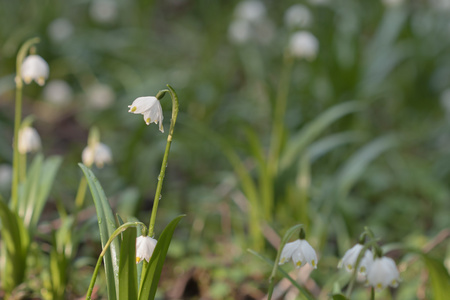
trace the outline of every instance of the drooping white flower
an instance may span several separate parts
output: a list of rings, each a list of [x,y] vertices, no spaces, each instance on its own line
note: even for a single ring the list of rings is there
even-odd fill
[[[375,259],[367,273],[367,283],[372,286],[377,290],[381,290],[388,286],[397,287],[400,280],[399,272],[393,259],[383,256],[383,257]]]
[[[164,132],[162,121],[163,121],[163,117],[162,108],[159,100],[155,97],[151,96],[145,97],[140,97],[134,100],[132,104],[128,106],[129,108],[129,112],[136,114],[142,114],[147,125],[151,123],[159,124],[159,131]]]
[[[83,164],[89,167],[93,165],[95,162],[95,164],[98,168],[102,168],[105,164],[110,163],[112,160],[112,154],[110,148],[106,145],[102,143],[97,143],[93,145],[89,145],[83,150],[82,154],[82,158]]]
[[[250,24],[247,20],[235,19],[237,20],[233,20],[228,29],[228,35],[231,41],[237,44],[241,44],[246,42],[250,40],[251,36],[252,29]]]
[[[317,256],[315,251],[312,247],[305,239],[300,239],[293,242],[285,244],[285,245],[282,251],[280,259],[279,264],[283,264],[287,262],[292,259],[293,262],[296,267],[299,268],[307,263],[309,263],[313,268],[317,268],[317,263],[318,261]]]
[[[62,105],[66,104],[70,102],[73,94],[72,89],[68,83],[62,80],[50,80],[46,86],[43,91],[43,95],[46,100],[54,104],[58,105]]]
[[[355,267],[356,262],[360,253],[364,246],[360,244],[357,244],[348,250],[346,252],[341,260],[338,265],[338,269],[344,266],[345,270],[349,272],[353,272]],[[358,273],[362,275],[366,275],[371,266],[373,262],[373,255],[371,251],[367,249],[364,254],[359,264],[358,269]]]
[[[136,240],[136,263],[138,263],[145,259],[148,263],[149,261],[157,244],[157,240],[152,238],[148,236],[139,236]]]
[[[305,6],[301,4],[296,4],[292,6],[288,8],[288,9],[285,13],[284,18],[285,24],[290,28],[295,28],[306,27],[310,25],[312,21],[312,16],[308,8]]]
[[[289,44],[289,49],[291,54],[296,57],[300,58],[304,58],[308,60],[312,60],[316,57],[319,47],[319,43],[316,37],[307,31],[298,31],[291,36]]]
[[[43,86],[49,74],[49,67],[47,63],[43,58],[38,55],[28,55],[23,61],[21,67],[21,76],[25,83],[29,84],[33,80],[41,86]]]
[[[264,4],[260,1],[256,0],[244,0],[246,1],[239,2],[235,9],[235,15],[238,19],[245,20],[250,22],[254,22],[259,20],[265,16],[266,12],[266,8]]]
[[[19,131],[18,136],[18,149],[19,153],[24,154],[37,151],[41,149],[41,141],[40,137],[38,133],[34,128],[28,126],[23,128],[22,127]]]
[[[112,0],[95,0],[91,2],[89,13],[92,18],[92,19],[100,23],[113,23],[117,18],[119,11],[118,6],[116,2]]]

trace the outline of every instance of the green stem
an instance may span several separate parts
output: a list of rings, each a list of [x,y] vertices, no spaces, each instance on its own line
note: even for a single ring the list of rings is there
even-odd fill
[[[85,300],[90,300],[98,273],[99,269],[101,265],[102,259],[109,247],[113,240],[124,231],[129,228],[132,227],[136,227],[140,225],[144,227],[145,229],[145,224],[141,222],[129,222],[122,225],[115,230],[108,240],[103,249],[99,257],[95,268],[94,271],[86,296]]]
[[[23,82],[21,76],[21,69],[22,63],[30,47],[39,42],[39,38],[32,38],[24,43],[19,50],[16,61],[16,74],[15,81],[16,85],[15,110],[14,133],[13,150],[13,174],[11,192],[11,207],[13,211],[17,211],[18,201],[18,189],[20,164],[19,160],[18,143],[18,134],[21,122],[22,112],[22,96]]]
[[[371,287],[371,300],[375,300],[375,292],[374,287]]]
[[[284,128],[284,120],[286,109],[291,76],[291,71],[293,64],[293,57],[290,55],[285,55],[284,59],[283,68],[279,85],[278,92],[274,106],[274,112],[271,137],[267,167],[268,171],[267,174],[269,183],[265,188],[263,203],[265,217],[270,221],[273,209],[273,180],[276,176],[278,168],[279,157],[281,152]]]
[[[176,93],[170,85],[166,85],[168,86],[170,95],[172,99],[172,115],[170,129],[168,134],[166,147],[161,167],[160,173],[158,177],[158,182],[153,205],[152,212],[149,225],[149,229],[148,236],[153,237],[154,235],[154,227],[156,219],[156,215],[161,194],[162,186],[165,175],[165,171],[167,166],[168,157],[173,137],[174,129],[177,117],[178,111],[178,97]]]

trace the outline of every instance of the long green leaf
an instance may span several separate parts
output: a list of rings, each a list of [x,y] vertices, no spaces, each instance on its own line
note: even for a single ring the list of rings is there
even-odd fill
[[[29,248],[30,241],[29,234],[25,227],[21,218],[16,213],[11,211],[7,205],[0,198],[0,213],[1,227],[0,231],[2,236],[2,263],[5,263],[2,267],[2,288],[6,291],[10,292],[18,285],[23,282],[26,266],[26,259]]]
[[[329,125],[347,114],[355,112],[361,109],[362,105],[356,101],[352,101],[336,105],[330,108],[318,116],[303,128],[299,133],[292,137],[283,154],[282,153],[280,168],[283,170],[294,164],[297,157],[299,157],[299,153],[323,132]]]
[[[450,285],[450,276],[448,272],[440,261],[425,254],[422,254],[421,256],[427,267],[430,276],[430,280],[433,291],[433,298],[431,299],[438,300],[445,300],[449,298],[448,294]]]
[[[119,276],[119,299],[137,299],[138,292],[137,289],[138,286],[137,281],[136,256],[136,251],[135,247],[136,243],[136,228],[132,227],[122,233],[123,239],[121,245],[120,255]]]
[[[115,220],[111,208],[104,192],[98,180],[89,168],[80,163],[79,165],[83,172],[88,182],[95,206],[97,214],[102,247],[105,247],[105,245],[116,229]],[[115,239],[111,244],[103,259],[107,281],[108,299],[111,300],[117,299],[119,287],[119,257],[120,245],[118,239]]]
[[[155,296],[158,284],[161,274],[163,266],[167,253],[174,231],[176,227],[179,222],[185,215],[181,215],[171,221],[163,231],[158,241],[149,263],[145,271],[145,274],[142,274],[143,277],[141,281],[141,285],[139,291],[139,300],[153,300]]]

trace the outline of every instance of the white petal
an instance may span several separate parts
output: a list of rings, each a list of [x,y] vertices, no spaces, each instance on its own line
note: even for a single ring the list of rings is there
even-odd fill
[[[145,259],[148,263],[152,255],[157,243],[157,240],[147,236],[141,236],[136,239],[136,264]]]
[[[157,98],[152,96],[147,96],[149,97],[140,97],[134,100],[132,104],[127,107],[130,107],[129,112],[137,114],[142,114],[151,109],[154,105],[158,104],[159,106],[159,102]]]
[[[94,160],[98,168],[102,168],[105,163],[110,163],[112,160],[112,154],[110,148],[106,145],[102,143],[100,143],[96,145],[94,153]]]
[[[294,252],[295,251],[296,251],[299,245],[300,240],[296,240],[296,241],[289,243],[285,244],[281,254],[279,264],[283,264],[291,259]]]
[[[396,287],[400,280],[398,271],[394,261],[390,258],[386,257],[381,257],[383,258],[378,258],[374,260],[367,275],[367,280],[370,285],[374,287],[378,290],[382,289],[389,285]]]
[[[319,47],[319,43],[316,37],[309,32],[305,31],[301,31],[294,33],[291,37],[289,47],[291,54],[299,58],[304,58],[308,60],[312,60],[316,57]]]
[[[317,265],[318,261],[316,253],[312,246],[305,240],[300,240],[300,244],[299,247],[300,251],[298,252],[301,252],[306,260],[312,267],[317,268]]]
[[[92,148],[88,146],[86,147],[85,147],[82,153],[82,161],[85,166],[90,167],[94,162],[94,152]]]

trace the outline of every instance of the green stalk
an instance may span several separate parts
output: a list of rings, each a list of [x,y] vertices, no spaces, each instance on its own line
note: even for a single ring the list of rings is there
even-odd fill
[[[145,224],[141,222],[129,222],[122,225],[115,230],[108,240],[99,257],[96,265],[94,271],[86,296],[85,300],[90,300],[98,273],[99,269],[101,265],[102,259],[109,247],[113,240],[124,231],[129,228],[132,227],[136,227],[140,225],[144,227],[145,229]]]
[[[16,61],[16,74],[15,81],[16,85],[15,110],[14,133],[13,150],[13,174],[11,191],[11,207],[13,211],[17,211],[18,201],[18,193],[19,173],[20,167],[18,147],[18,134],[21,122],[22,112],[22,95],[23,83],[21,75],[21,69],[22,63],[30,47],[39,42],[40,38],[32,38],[25,42],[19,50]]]
[[[156,215],[161,194],[162,186],[165,175],[165,171],[167,166],[168,157],[173,137],[174,129],[177,117],[178,111],[178,97],[176,93],[173,88],[169,85],[167,85],[170,95],[172,99],[172,115],[169,133],[167,138],[167,142],[160,173],[158,177],[158,182],[153,205],[151,217],[150,219],[148,236],[153,237],[154,235],[154,227],[156,219]],[[162,97],[167,90],[165,90],[158,93],[157,97],[159,100],[158,95]]]
[[[284,120],[286,109],[291,76],[291,71],[293,64],[293,56],[286,54],[284,58],[283,67],[277,95],[274,105],[274,112],[270,145],[267,168],[268,169],[267,176],[268,176],[267,180],[270,184],[266,185],[263,195],[263,204],[265,216],[269,222],[271,219],[273,208],[273,198],[274,194],[273,190],[274,186],[274,179],[276,176],[278,169],[279,158],[282,146],[282,142],[284,130]]]

